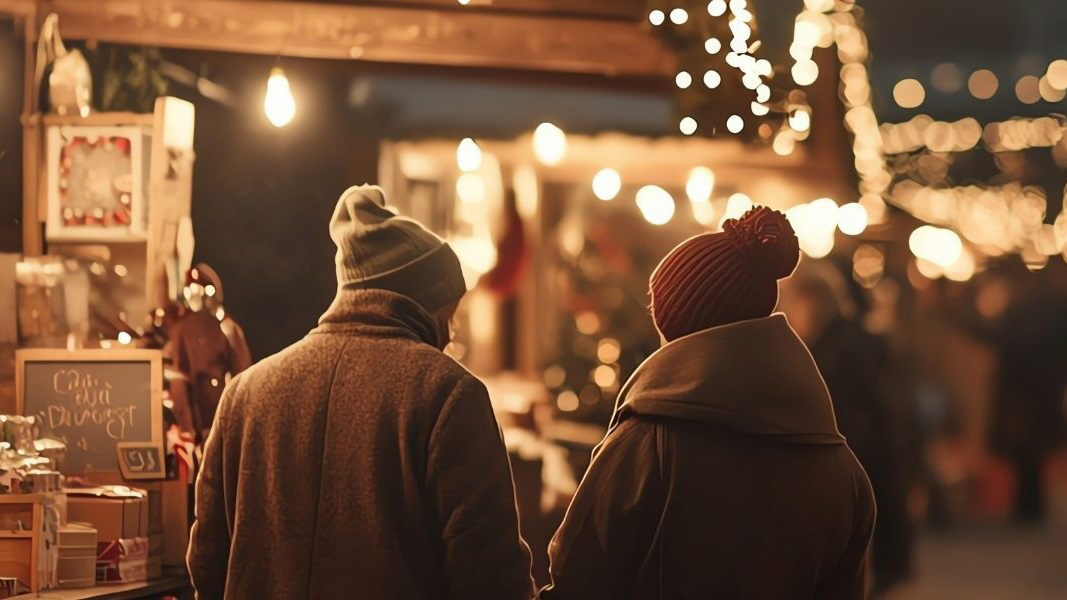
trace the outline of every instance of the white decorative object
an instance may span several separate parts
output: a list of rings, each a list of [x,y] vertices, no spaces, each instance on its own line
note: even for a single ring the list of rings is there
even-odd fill
[[[47,133],[48,208],[46,234],[49,241],[96,242],[143,241],[146,236],[147,210],[148,130],[137,126],[102,127],[84,126],[52,126]]]

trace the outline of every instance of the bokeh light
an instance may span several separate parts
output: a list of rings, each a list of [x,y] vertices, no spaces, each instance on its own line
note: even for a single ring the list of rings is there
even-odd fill
[[[968,80],[968,90],[975,98],[983,100],[992,98],[997,92],[999,85],[998,77],[991,71],[983,69],[972,73]]]
[[[636,202],[645,220],[654,225],[663,225],[667,223],[673,218],[675,211],[675,202],[670,193],[660,187],[653,185],[646,185],[638,190],[636,197]]]
[[[902,108],[911,109],[919,107],[925,100],[925,90],[920,82],[915,79],[905,79],[900,81],[894,86],[893,93],[894,101]]]
[[[567,149],[567,138],[563,130],[551,123],[544,122],[540,124],[535,130],[533,138],[534,153],[539,162],[548,166],[554,166],[560,164],[565,157]]]
[[[620,192],[622,183],[620,174],[615,169],[609,168],[604,168],[597,172],[593,178],[592,183],[592,188],[595,196],[602,201],[609,201],[614,199]]]

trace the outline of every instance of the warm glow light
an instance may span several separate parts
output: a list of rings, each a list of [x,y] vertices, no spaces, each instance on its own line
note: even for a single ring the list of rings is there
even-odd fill
[[[751,102],[751,111],[753,115],[758,116],[766,116],[769,112],[769,108],[765,105],[758,102]]]
[[[687,11],[682,8],[674,8],[670,13],[670,19],[674,24],[679,25],[685,24],[688,20],[689,16]]]
[[[648,18],[650,23],[654,26],[658,26],[663,24],[666,18],[664,12],[657,9],[650,12]]]
[[[975,98],[983,100],[990,99],[996,94],[999,84],[998,80],[995,74],[991,71],[983,69],[973,72],[968,80],[968,90]]]
[[[1016,85],[1015,91],[1017,96],[1020,101],[1026,104],[1032,104],[1036,103],[1041,99],[1040,88],[1040,80],[1035,76],[1030,75],[1020,78]]]
[[[620,174],[615,169],[605,168],[596,173],[592,181],[592,188],[595,196],[602,201],[609,201],[615,198],[621,190],[622,183]]]
[[[663,225],[667,223],[673,218],[675,210],[675,203],[669,192],[657,186],[648,185],[639,189],[636,195],[636,202],[645,220],[654,225]]]
[[[868,215],[864,206],[858,203],[848,203],[840,207],[837,215],[838,227],[843,234],[855,236],[862,234],[865,230],[868,224]]]
[[[828,198],[821,198],[811,202],[809,205],[808,217],[814,226],[822,230],[827,230],[831,231],[836,228],[838,224],[839,208],[838,204],[832,199]]]
[[[459,4],[464,6],[469,5],[471,0],[458,0],[458,2]]]
[[[955,232],[950,230],[924,225],[915,229],[909,237],[909,248],[916,257],[927,261],[943,268],[946,268],[959,261],[964,249],[961,240]]]
[[[597,354],[599,360],[604,364],[612,364],[618,361],[621,354],[621,345],[617,340],[610,338],[604,338],[598,343]]]
[[[758,102],[763,103],[767,102],[770,99],[771,93],[770,87],[765,84],[762,84],[756,88],[756,98]]]
[[[753,208],[753,202],[749,196],[743,193],[733,193],[727,200],[726,211],[724,215],[724,220],[735,219],[740,219],[746,213]]]
[[[786,156],[790,154],[794,151],[796,142],[792,133],[787,131],[783,131],[776,135],[772,143],[772,148],[775,153],[781,156]]]
[[[557,407],[564,412],[572,412],[578,409],[580,405],[580,400],[577,394],[570,390],[568,390],[561,393],[557,396]]]
[[[804,4],[808,10],[823,13],[830,11],[834,8],[834,0],[805,0]]]
[[[819,73],[817,64],[810,59],[805,61],[799,61],[792,67],[791,71],[793,79],[798,85],[805,86],[813,84],[817,79]]]
[[[533,145],[535,155],[540,162],[548,166],[554,166],[560,164],[566,155],[567,147],[567,141],[566,134],[557,126],[546,122],[539,125],[536,129],[533,136]]]
[[[689,173],[686,184],[686,192],[687,196],[691,202],[696,203],[709,202],[715,185],[715,176],[713,171],[707,167],[699,166],[692,169]]]
[[[709,226],[716,224],[715,210],[713,204],[709,201],[703,202],[691,203],[693,215],[695,220],[702,225]]]
[[[796,110],[789,118],[789,125],[794,131],[801,132],[805,132],[809,130],[811,125],[811,116],[806,110]]]
[[[687,136],[692,135],[696,132],[698,125],[697,121],[693,118],[687,116],[682,119],[679,124],[679,129],[682,134]]]
[[[264,101],[264,111],[271,124],[279,128],[283,127],[290,123],[295,115],[295,101],[292,95],[289,82],[282,68],[276,66],[271,70],[267,85],[267,89]]]
[[[486,184],[483,178],[477,173],[464,173],[456,180],[456,193],[462,203],[469,204],[479,204],[485,200],[487,193]]]
[[[684,89],[689,88],[692,83],[693,79],[689,72],[685,71],[680,71],[676,76],[675,82],[678,88]]]
[[[1039,84],[1040,97],[1047,102],[1054,103],[1062,101],[1067,96],[1067,92],[1063,89],[1058,88],[1052,84],[1048,75],[1041,77]]]
[[[736,114],[730,116],[727,120],[727,128],[729,132],[734,133],[738,133],[742,131],[744,127],[744,121],[742,117]]]
[[[482,151],[476,142],[471,138],[464,138],[457,147],[457,165],[460,170],[464,172],[470,172],[478,170],[481,166],[482,162]]]
[[[125,331],[123,331],[118,333],[117,340],[120,344],[124,345],[128,345],[132,342],[132,338],[131,334]]]
[[[607,365],[599,365],[594,371],[594,381],[600,388],[609,388],[613,386],[617,383],[617,376],[614,368]]]
[[[726,13],[727,7],[725,0],[712,0],[707,7],[708,13],[713,17],[719,17]]]
[[[900,81],[894,86],[893,93],[894,100],[900,107],[908,109],[918,108],[925,100],[925,90],[920,82],[915,79],[905,79]]]
[[[1059,59],[1054,61],[1050,64],[1046,75],[1051,85],[1057,89],[1063,90],[1067,90],[1067,60]]]
[[[718,87],[721,83],[721,76],[717,71],[713,70],[709,70],[704,73],[703,80],[705,86],[710,89],[714,89]]]
[[[708,54],[714,55],[720,52],[722,48],[721,40],[713,37],[709,38],[705,41],[705,49]]]

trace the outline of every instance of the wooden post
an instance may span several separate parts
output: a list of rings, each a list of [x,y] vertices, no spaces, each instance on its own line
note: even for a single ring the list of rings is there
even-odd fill
[[[24,94],[22,118],[23,132],[23,244],[23,253],[27,256],[41,256],[44,251],[42,230],[43,214],[40,209],[41,203],[40,193],[43,129],[37,110],[38,92],[35,80],[36,56],[36,43],[40,22],[40,3],[34,3],[32,12],[22,18],[25,36],[24,78],[23,82]]]

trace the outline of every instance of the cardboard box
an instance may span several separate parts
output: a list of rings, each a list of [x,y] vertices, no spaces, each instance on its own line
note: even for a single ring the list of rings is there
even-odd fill
[[[98,532],[98,540],[103,541],[147,537],[149,528],[149,515],[147,498],[125,498],[87,497],[70,495],[68,499],[68,522],[89,522]]]
[[[190,495],[190,486],[187,478],[182,476],[177,479],[162,482],[161,502],[162,506],[162,526],[163,534],[162,561],[163,565],[184,567],[186,563],[186,553],[189,542],[189,536],[191,524]]]

